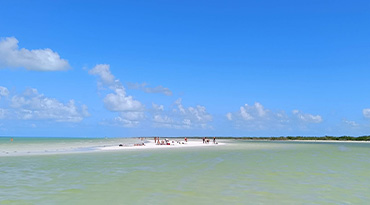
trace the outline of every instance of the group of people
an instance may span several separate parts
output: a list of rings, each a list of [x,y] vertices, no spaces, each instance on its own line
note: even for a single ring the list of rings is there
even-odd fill
[[[170,141],[168,139],[162,140],[159,139],[159,137],[154,137],[154,140],[155,144],[160,145],[170,145]]]
[[[135,143],[134,146],[145,146],[144,142],[140,143]],[[119,144],[119,147],[127,147],[130,145],[124,144]]]
[[[170,145],[170,143],[168,139],[162,140],[159,139],[159,137],[154,137],[154,140],[155,144],[160,145]],[[209,144],[210,140],[211,139],[207,139],[207,137],[203,137],[203,144]],[[213,137],[213,143],[216,144],[217,144],[216,141],[216,137]],[[184,139],[185,142],[188,142],[188,138],[186,136]]]
[[[203,143],[209,144],[210,140],[211,139],[207,139],[207,137],[203,137]],[[213,143],[216,144],[216,137],[213,137]]]
[[[154,137],[154,141],[156,145],[171,145],[171,143],[169,139],[160,140],[160,138],[158,137]],[[147,138],[138,138],[143,142],[139,143],[135,143],[134,146],[145,146],[144,142],[142,141],[146,139]],[[186,137],[185,136],[184,141],[176,141],[178,144],[186,144],[188,142],[188,138]],[[210,140],[211,139],[207,139],[207,137],[203,137],[203,144],[209,144]],[[219,144],[216,141],[216,137],[213,137],[213,143],[215,144]],[[125,147],[130,145],[123,144],[119,144],[119,147]],[[173,146],[175,143],[175,141],[171,141]]]

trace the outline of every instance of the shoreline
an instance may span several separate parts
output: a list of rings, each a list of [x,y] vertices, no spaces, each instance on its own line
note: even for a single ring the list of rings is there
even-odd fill
[[[308,142],[312,143],[317,142],[340,143],[370,143],[370,141],[366,141],[348,140],[281,140],[263,139],[239,139],[229,138],[235,140],[253,141],[270,142]]]
[[[158,145],[154,143],[154,140],[142,140],[141,142],[137,141],[131,141],[123,142],[126,140],[117,140],[114,142],[109,142],[109,145],[106,144],[104,145],[105,142],[100,142],[88,144],[67,145],[66,147],[55,146],[49,147],[41,146],[41,144],[34,144],[39,147],[32,147],[30,150],[26,145],[16,146],[14,144],[10,147],[5,148],[0,146],[0,157],[25,156],[55,155],[64,154],[75,154],[94,153],[114,151],[118,152],[126,150],[139,150],[162,149],[178,149],[185,148],[204,147],[208,147],[221,146],[226,144],[223,139],[222,142],[216,141],[217,145],[212,142],[207,144],[202,142],[202,140],[198,140],[190,139],[186,142],[178,138],[176,139],[170,139],[171,145]],[[134,146],[139,144],[142,146]],[[180,144],[176,142],[182,142]],[[142,142],[145,145],[141,145]],[[118,146],[121,144],[123,146]]]
[[[295,139],[291,140],[285,139],[275,140],[269,139],[255,139],[219,138],[216,140],[217,144],[214,144],[212,140],[208,143],[203,143],[201,138],[188,138],[188,142],[180,138],[168,138],[170,145],[159,145],[155,144],[153,139],[146,139],[133,141],[132,139],[125,138],[121,139],[117,139],[106,141],[108,139],[96,141],[86,143],[82,141],[70,144],[63,141],[52,144],[46,143],[44,144],[40,142],[33,144],[24,143],[16,144],[12,143],[0,144],[0,157],[15,156],[25,156],[48,155],[88,153],[111,152],[129,150],[150,150],[171,149],[213,147],[218,146],[231,145],[238,142],[255,142],[288,143],[296,142],[299,143],[308,143],[312,144],[317,143],[336,143],[365,144],[369,144],[370,141],[340,140],[301,140]],[[143,143],[145,144],[141,146],[134,146],[139,145]],[[122,144],[122,146],[118,145]]]
[[[144,143],[144,145],[140,146],[110,146],[99,148],[99,150],[106,151],[126,150],[145,149],[164,149],[179,148],[200,147],[219,146],[224,145],[226,144],[218,141],[216,141],[217,144],[212,143],[214,142],[204,143],[200,140],[195,141],[194,139],[189,139],[187,143],[183,140],[181,140],[181,141],[169,138],[170,144],[171,145],[159,145],[155,144],[154,140],[149,140],[145,141],[150,143]],[[179,142],[181,143],[176,143]]]

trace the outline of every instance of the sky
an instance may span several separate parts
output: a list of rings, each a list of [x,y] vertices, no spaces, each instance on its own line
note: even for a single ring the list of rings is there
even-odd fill
[[[0,8],[0,136],[89,137],[187,136],[303,136],[346,135],[355,136],[370,135],[370,37],[370,1],[317,0],[301,1],[273,0],[251,1],[201,1],[75,1],[67,0],[39,1],[13,0],[2,2]]]

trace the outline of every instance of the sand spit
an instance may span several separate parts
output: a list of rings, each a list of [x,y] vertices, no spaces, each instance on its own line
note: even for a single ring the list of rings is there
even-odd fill
[[[183,139],[182,141],[173,139],[169,139],[169,144],[171,145],[158,145],[153,141],[155,140],[149,140],[145,141],[144,145],[141,145],[137,144],[136,146],[125,144],[120,144],[123,146],[119,146],[119,144],[115,146],[110,146],[98,148],[101,150],[107,150],[105,151],[112,150],[118,150],[139,149],[164,149],[194,147],[201,147],[218,146],[226,144],[221,142],[216,141],[216,144],[212,143],[214,142],[212,141],[208,143],[203,143],[201,139],[193,140],[189,139],[186,143]]]

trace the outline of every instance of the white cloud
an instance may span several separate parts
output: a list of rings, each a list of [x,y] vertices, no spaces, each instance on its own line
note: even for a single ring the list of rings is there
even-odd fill
[[[145,113],[143,112],[122,112],[119,116],[114,119],[115,123],[118,123],[118,125],[121,125],[125,127],[137,127],[144,118],[145,120]]]
[[[261,118],[265,116],[266,116],[269,111],[264,109],[264,108],[260,103],[256,102],[254,105],[250,106],[247,104],[243,105],[245,106],[240,107],[240,114],[244,120],[252,120],[257,118]]]
[[[0,86],[0,100],[3,95],[5,97],[9,95],[9,92],[7,88],[5,87]]]
[[[119,86],[119,87],[114,88],[114,93],[107,94],[105,98],[104,99],[104,103],[107,109],[111,111],[119,112],[132,111],[140,111],[144,109],[144,107],[139,101],[135,100],[134,100],[132,96],[127,96],[125,90],[123,86]]]
[[[343,119],[343,122],[348,125],[352,127],[357,127],[360,125],[354,121],[350,121],[350,120]]]
[[[173,122],[173,120],[171,118],[166,115],[154,115],[153,117],[153,121],[157,123],[172,124]]]
[[[164,111],[164,106],[162,105],[158,105],[154,103],[152,103],[152,106],[154,110],[159,111]]]
[[[127,83],[128,87],[128,89],[134,89],[141,90],[147,93],[160,93],[168,96],[172,96],[173,95],[172,91],[168,88],[164,87],[161,85],[152,88],[150,87],[146,87],[149,86],[145,83],[140,84],[138,83]]]
[[[178,99],[175,103],[175,107],[169,112],[163,110],[159,110],[153,115],[153,119],[154,127],[162,127],[180,129],[192,129],[203,128],[201,129],[212,128],[207,124],[213,120],[213,117],[207,112],[205,107],[198,105],[194,107],[184,107],[182,104],[182,99]]]
[[[6,116],[7,110],[5,109],[0,108],[0,119],[4,119]]]
[[[183,106],[182,104],[182,100],[180,97],[179,99],[175,101],[176,106],[177,104],[178,110],[179,111],[181,112],[179,113],[185,114],[186,112],[186,111]],[[176,109],[173,110],[176,112]]]
[[[365,108],[367,109],[363,109],[363,110],[362,113],[363,111],[363,116],[366,118],[370,118],[370,108]]]
[[[169,128],[173,128],[178,125],[174,123],[173,119],[166,115],[162,115],[158,114],[156,115],[154,115],[152,121],[153,119],[153,126],[156,127]]]
[[[106,95],[103,101],[107,109],[114,112],[124,112],[131,111],[129,112],[142,111],[144,107],[141,102],[135,100],[132,96],[128,96],[124,87],[121,82],[112,75],[110,70],[110,66],[106,64],[99,64],[89,71],[89,74],[94,75],[98,75],[103,83],[107,85],[109,89],[115,93],[110,93]]]
[[[89,115],[90,117],[90,112],[89,114],[87,105],[83,105],[85,104],[81,105],[81,112],[82,116],[88,117]]]
[[[292,112],[294,116],[295,116],[301,121],[309,123],[321,123],[323,121],[321,116],[319,115],[315,115],[303,113],[301,111],[297,110],[293,110]]]
[[[115,83],[115,78],[111,73],[110,69],[110,65],[106,64],[98,64],[92,69],[87,72],[91,75],[98,75],[102,81],[104,83],[110,85]]]
[[[106,85],[110,91],[113,91],[113,93],[109,93],[104,97],[103,101],[106,108],[111,111],[121,114],[113,120],[115,124],[121,125],[125,127],[135,127],[139,125],[141,121],[145,120],[145,115],[144,113],[145,107],[140,101],[136,100],[131,96],[127,95],[125,88],[119,80],[111,73],[109,64],[99,64],[89,71],[89,74],[99,76],[102,83],[101,85]]]
[[[121,117],[123,117],[125,119],[132,121],[137,121],[141,120],[145,118],[145,116],[144,112],[123,112],[121,113]]]
[[[19,49],[18,42],[16,38],[12,37],[9,37],[0,39],[0,68],[14,68],[23,67],[29,70],[46,71],[56,71],[69,69],[70,67],[67,60],[60,58],[59,54],[55,52],[48,48],[44,49],[38,49],[30,50],[23,48]]]
[[[261,118],[265,116],[266,116],[269,111],[265,109],[264,108],[260,103],[256,102],[255,104],[251,106],[247,104],[243,105],[245,106],[240,107],[240,111],[239,111],[238,115],[242,117],[242,119],[249,121],[254,120],[257,118]],[[232,120],[232,113],[227,113],[226,117],[227,117],[228,120]]]
[[[298,123],[303,124],[314,123],[318,123],[322,122],[322,117],[319,115],[314,115],[302,113],[301,111],[295,110],[291,116],[288,115],[283,111],[274,112],[266,108],[261,104],[257,102],[252,105],[246,104],[240,107],[239,111],[235,112],[234,113],[230,112],[226,114],[226,118],[230,121],[234,123],[235,127],[240,128],[252,130],[267,130],[290,129]]]
[[[120,116],[115,117],[112,122],[107,121],[102,124],[118,125],[126,127],[137,127],[144,122],[151,122],[154,127],[162,127],[179,129],[210,128],[208,124],[212,120],[212,116],[207,112],[205,107],[198,105],[194,107],[183,107],[181,98],[177,100],[174,105],[174,109],[167,111],[165,110],[163,105],[152,103],[152,109],[145,109],[145,106],[139,101],[134,99],[134,97],[127,95],[125,88],[119,80],[111,73],[109,65],[101,64],[96,66],[88,72],[90,74],[99,76],[102,85],[107,87],[111,92],[106,95],[103,100],[105,107],[112,112],[117,112]],[[153,88],[146,87],[146,84],[131,84],[128,86],[132,89],[140,89],[149,93],[162,93],[166,95],[172,95],[172,92],[167,88],[160,86]]]
[[[191,121],[206,122],[212,121],[212,115],[208,114],[205,107],[203,106],[198,105],[195,107],[191,107],[185,108],[182,104],[182,99],[180,98],[174,103],[177,105],[178,109],[182,116],[185,116],[186,118],[190,118],[194,119]],[[176,110],[175,111],[176,113]]]
[[[245,107],[240,107],[240,113],[244,120],[252,120],[254,119],[251,114],[250,115]],[[246,107],[248,106],[246,103]]]
[[[115,117],[114,120],[115,123],[118,123],[119,126],[128,127],[135,127],[139,126],[140,122],[138,121],[134,121],[123,118],[119,116],[117,117]]]
[[[64,104],[53,98],[48,98],[41,94],[39,94],[37,90],[32,88],[27,90],[21,95],[16,95],[11,98],[11,107],[12,107],[17,119],[30,120],[32,119],[37,120],[53,120],[59,122],[78,122],[82,121],[85,117],[89,116],[86,105],[82,105],[80,108],[76,106],[74,100],[70,100],[69,102]]]
[[[226,114],[227,119],[231,121],[233,119],[232,112],[231,114],[230,112]]]

